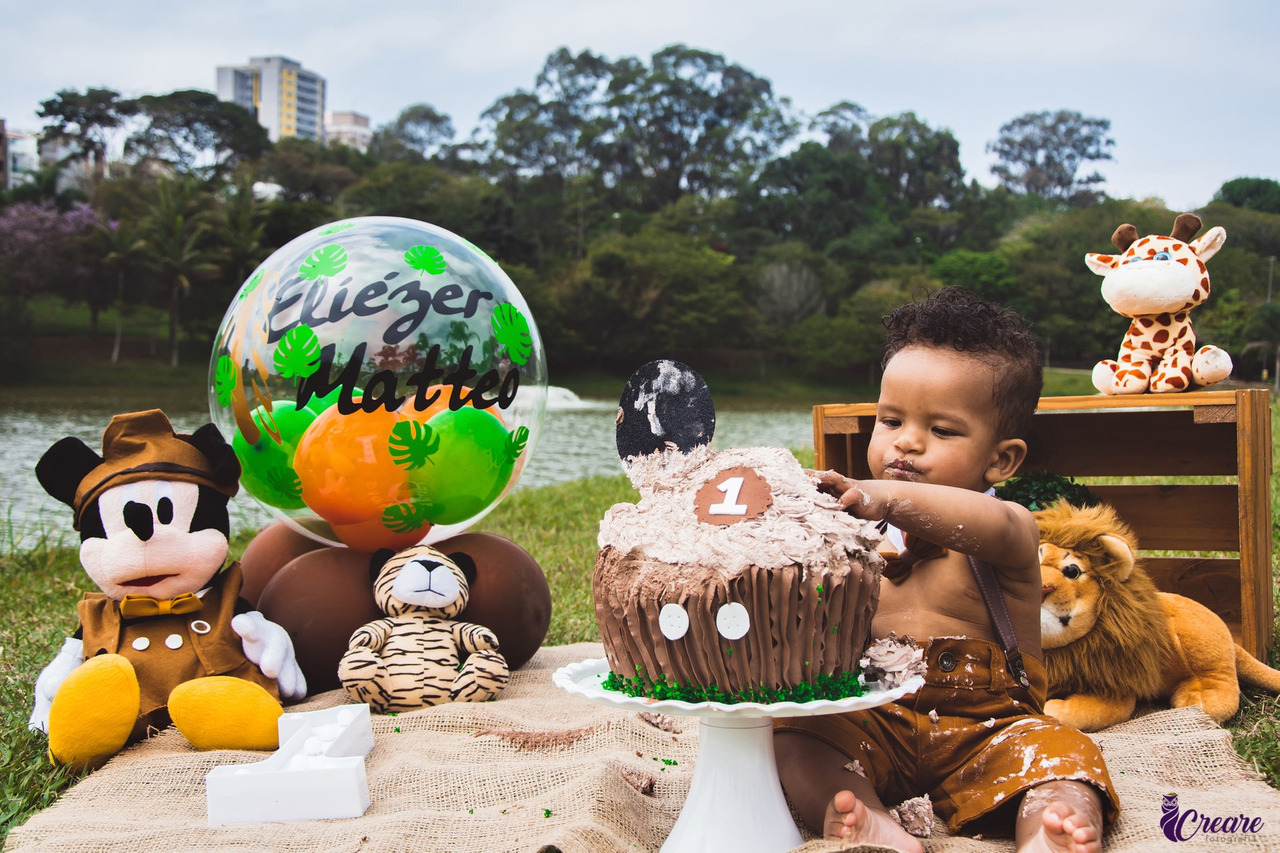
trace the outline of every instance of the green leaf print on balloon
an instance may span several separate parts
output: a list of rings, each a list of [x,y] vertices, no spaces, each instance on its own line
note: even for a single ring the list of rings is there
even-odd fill
[[[330,244],[317,249],[300,265],[299,274],[302,278],[313,281],[322,276],[329,277],[335,276],[346,268],[347,260],[347,254],[345,248],[338,244]]]
[[[412,269],[432,275],[442,274],[447,269],[447,263],[441,252],[434,247],[419,245],[411,248],[405,252],[404,260]]]
[[[440,438],[428,424],[417,421],[401,421],[392,428],[388,444],[389,452],[392,459],[398,466],[411,470],[417,469],[431,461],[431,456],[440,448]]]
[[[411,503],[402,503],[386,507],[381,516],[381,520],[384,527],[395,533],[410,533],[419,530],[429,523],[423,508]]]
[[[216,364],[214,382],[216,396],[219,406],[226,409],[231,403],[231,397],[238,379],[238,370],[230,357],[226,354],[219,356]]]
[[[530,432],[528,428],[524,426],[520,426],[509,434],[507,446],[507,455],[513,461],[519,457],[524,451],[528,443]]]
[[[491,323],[495,337],[499,344],[505,347],[512,362],[522,366],[526,364],[532,352],[533,345],[529,323],[517,307],[510,303],[503,303],[496,307],[491,318]]]
[[[273,357],[273,362],[278,375],[287,379],[297,377],[306,378],[315,373],[319,367],[321,352],[321,345],[315,332],[308,325],[299,325],[288,331],[278,344]]]
[[[345,231],[355,227],[357,223],[355,221],[347,220],[334,223],[321,229],[318,233],[323,236],[327,236]]]
[[[238,296],[238,301],[245,298],[256,289],[261,282],[265,274],[265,270],[258,269],[251,277]]]

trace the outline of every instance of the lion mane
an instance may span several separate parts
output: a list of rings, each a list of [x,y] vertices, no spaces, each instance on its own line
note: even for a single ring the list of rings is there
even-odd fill
[[[1062,501],[1049,508],[1034,513],[1042,541],[1073,552],[1088,564],[1086,571],[1100,586],[1096,623],[1084,636],[1057,648],[1044,650],[1050,698],[1082,693],[1114,697],[1135,694],[1139,700],[1157,697],[1162,687],[1162,676],[1174,655],[1167,619],[1157,595],[1157,588],[1142,567],[1116,555],[1103,544],[1102,536],[1113,536],[1126,543],[1130,554],[1136,554],[1136,536],[1109,505],[1079,509]]]

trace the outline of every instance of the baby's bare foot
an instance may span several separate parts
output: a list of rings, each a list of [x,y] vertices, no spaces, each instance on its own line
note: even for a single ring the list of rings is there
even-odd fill
[[[1045,808],[1041,813],[1042,825],[1040,831],[1030,838],[1026,844],[1019,849],[1019,853],[1100,853],[1102,848],[1100,831],[1091,821],[1088,812],[1077,809],[1068,803],[1056,802]]]
[[[824,825],[824,837],[832,840],[853,841],[886,845],[910,853],[922,853],[923,847],[917,839],[909,834],[885,812],[869,809],[848,790],[838,792],[827,807]]]

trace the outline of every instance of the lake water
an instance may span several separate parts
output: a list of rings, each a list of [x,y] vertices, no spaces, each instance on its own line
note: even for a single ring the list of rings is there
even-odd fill
[[[130,389],[58,388],[52,389],[0,388],[0,522],[8,520],[19,533],[48,529],[70,533],[70,510],[47,495],[35,480],[34,464],[53,443],[65,436],[78,436],[96,451],[100,450],[102,431],[114,413],[162,408],[180,432],[190,432],[210,420],[203,390],[171,389]],[[551,387],[540,438],[516,487],[525,488],[623,472],[615,448],[614,421],[618,401],[581,399],[565,388]],[[730,398],[717,401],[715,447],[774,445],[799,449],[812,447],[811,409],[804,407],[778,407],[767,400]],[[232,502],[232,530],[254,529],[272,520],[268,512],[242,491]]]

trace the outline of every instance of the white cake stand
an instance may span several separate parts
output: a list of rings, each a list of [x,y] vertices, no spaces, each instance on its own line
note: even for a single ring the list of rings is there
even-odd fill
[[[781,853],[803,843],[781,789],[775,762],[772,721],[776,717],[826,714],[860,710],[886,704],[916,691],[924,683],[921,677],[912,678],[896,689],[884,690],[871,683],[865,695],[838,700],[819,700],[807,702],[747,703],[690,702],[633,697],[602,687],[609,670],[606,658],[589,659],[560,668],[552,675],[554,685],[595,703],[641,711],[700,717],[699,747],[690,791],[675,825],[660,853]]]

